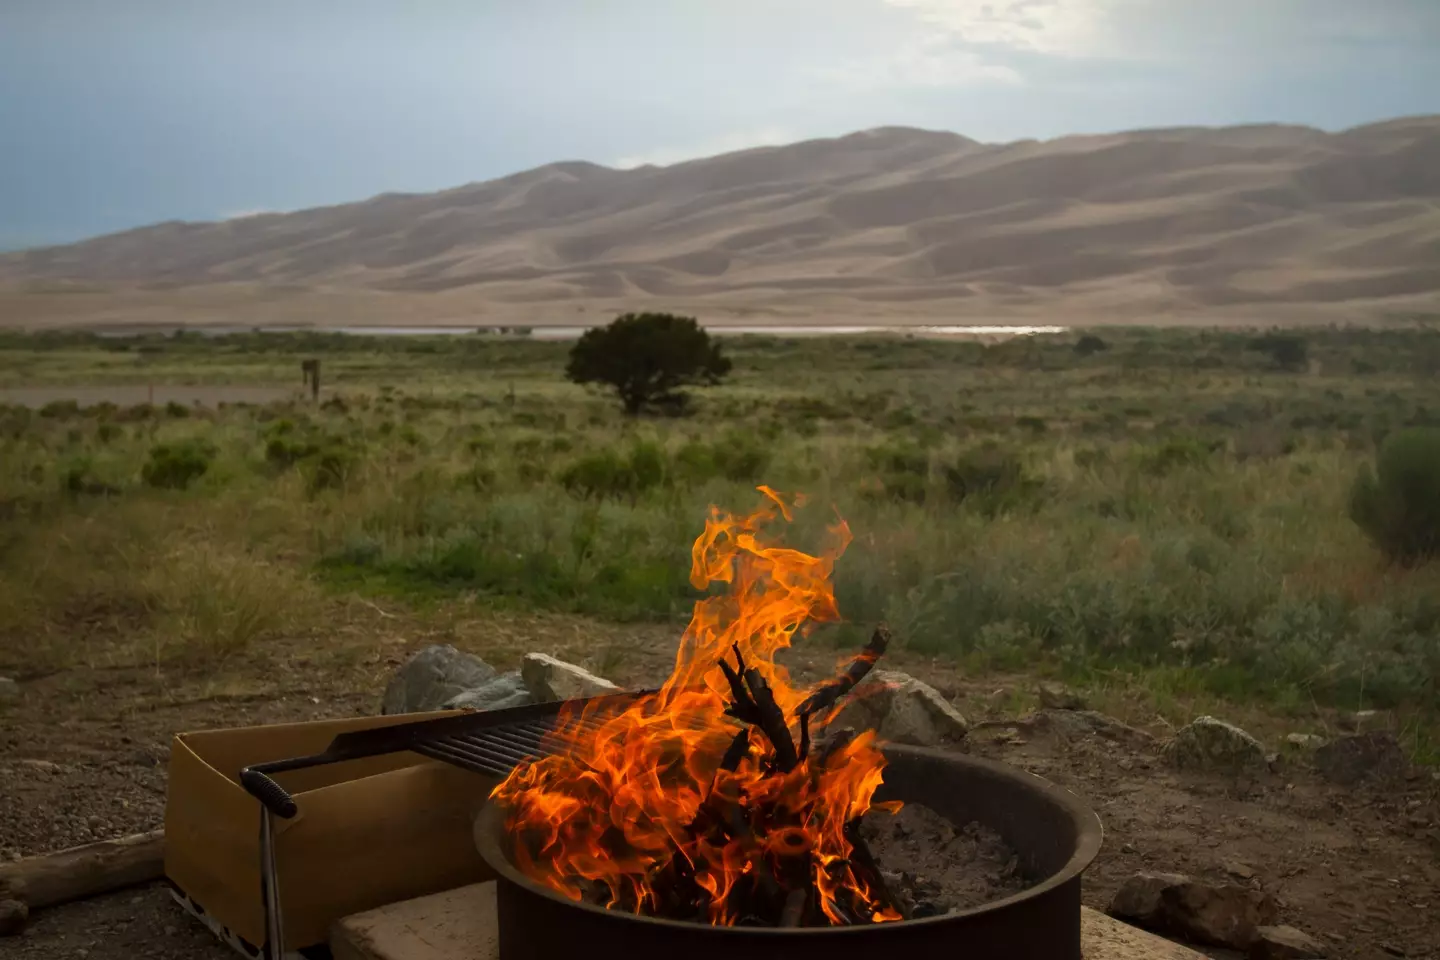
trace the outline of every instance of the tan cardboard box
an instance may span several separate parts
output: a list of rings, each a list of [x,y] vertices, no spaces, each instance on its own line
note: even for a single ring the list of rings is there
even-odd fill
[[[276,855],[287,951],[325,942],[332,922],[355,912],[493,878],[474,848],[472,821],[497,781],[406,752],[280,773],[274,778],[294,796],[299,812],[292,820],[276,820]],[[259,870],[259,804],[238,783],[238,772],[248,765],[323,752],[337,734],[450,715],[444,712],[264,726],[177,734],[172,743],[165,825],[167,878],[219,922],[255,946],[263,945],[265,934]]]

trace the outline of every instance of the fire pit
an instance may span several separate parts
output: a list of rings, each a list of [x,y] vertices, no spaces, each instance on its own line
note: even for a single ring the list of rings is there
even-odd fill
[[[671,957],[680,960],[807,960],[885,959],[887,951],[934,951],[936,956],[962,956],[985,960],[1080,960],[1080,876],[1099,850],[1102,831],[1097,817],[1074,796],[1038,778],[1002,764],[915,747],[886,747],[885,781],[875,798],[923,804],[957,824],[977,822],[995,830],[1013,848],[1032,886],[1002,900],[942,916],[857,926],[794,929],[704,925],[641,916],[569,899],[527,877],[512,863],[505,826],[508,810],[496,804],[485,807],[476,824],[476,839],[481,855],[497,873],[500,960],[525,960],[582,955],[605,945],[637,957]]]
[[[770,503],[746,517],[714,509],[692,551],[691,583],[701,591],[721,582],[727,589],[697,602],[667,683],[614,712],[579,700],[566,706],[548,738],[548,756],[522,761],[492,793],[492,806],[477,826],[477,845],[500,877],[501,960],[560,956],[607,941],[651,957],[670,950],[702,955],[823,956],[869,954],[884,945],[939,945],[956,937],[985,957],[1079,957],[1079,875],[1098,849],[1099,825],[1075,800],[1030,776],[976,761],[877,743],[874,731],[845,725],[843,704],[886,650],[891,638],[884,626],[829,679],[801,688],[777,657],[809,623],[839,618],[830,577],[851,536],[843,521],[829,528],[831,545],[814,555],[777,544],[765,529],[797,505],[762,487]],[[903,810],[905,823],[879,824]]]

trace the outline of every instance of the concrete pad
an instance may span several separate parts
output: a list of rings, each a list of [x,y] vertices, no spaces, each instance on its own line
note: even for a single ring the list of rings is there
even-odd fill
[[[1082,907],[1082,953],[1086,960],[1209,960],[1204,954],[1130,925],[1087,907]]]
[[[334,960],[499,960],[498,923],[494,881],[489,881],[385,906],[340,919],[332,927],[330,944]]]
[[[339,920],[332,929],[330,944],[335,960],[498,960],[498,922],[494,885],[491,881],[383,907]],[[1082,911],[1082,949],[1085,960],[1207,960],[1206,956],[1085,907]]]

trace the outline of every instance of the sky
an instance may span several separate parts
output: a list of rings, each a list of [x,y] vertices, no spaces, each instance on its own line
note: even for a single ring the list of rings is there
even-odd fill
[[[422,192],[485,180],[562,159],[617,165],[658,164],[888,125],[951,130],[987,142],[1155,127],[1285,121],[1335,130],[1403,115],[1440,113],[1440,0],[412,0],[0,0],[0,250],[57,243],[165,220],[209,220],[353,201],[389,191]]]

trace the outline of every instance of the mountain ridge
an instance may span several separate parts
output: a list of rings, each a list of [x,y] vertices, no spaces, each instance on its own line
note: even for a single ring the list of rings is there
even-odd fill
[[[1169,128],[987,144],[951,132],[887,127],[657,166],[618,169],[584,161],[564,161],[431,193],[386,193],[352,203],[206,222],[171,221],[57,246],[0,255],[0,281],[13,291],[60,282],[120,290],[236,285],[408,295],[446,293],[499,307],[570,303],[670,301],[921,309],[984,305],[996,312],[1062,302],[1081,308],[1110,305],[1198,311],[1240,305],[1387,302],[1406,307],[1440,298],[1440,115],[1398,118],[1336,132],[1283,124]]]

